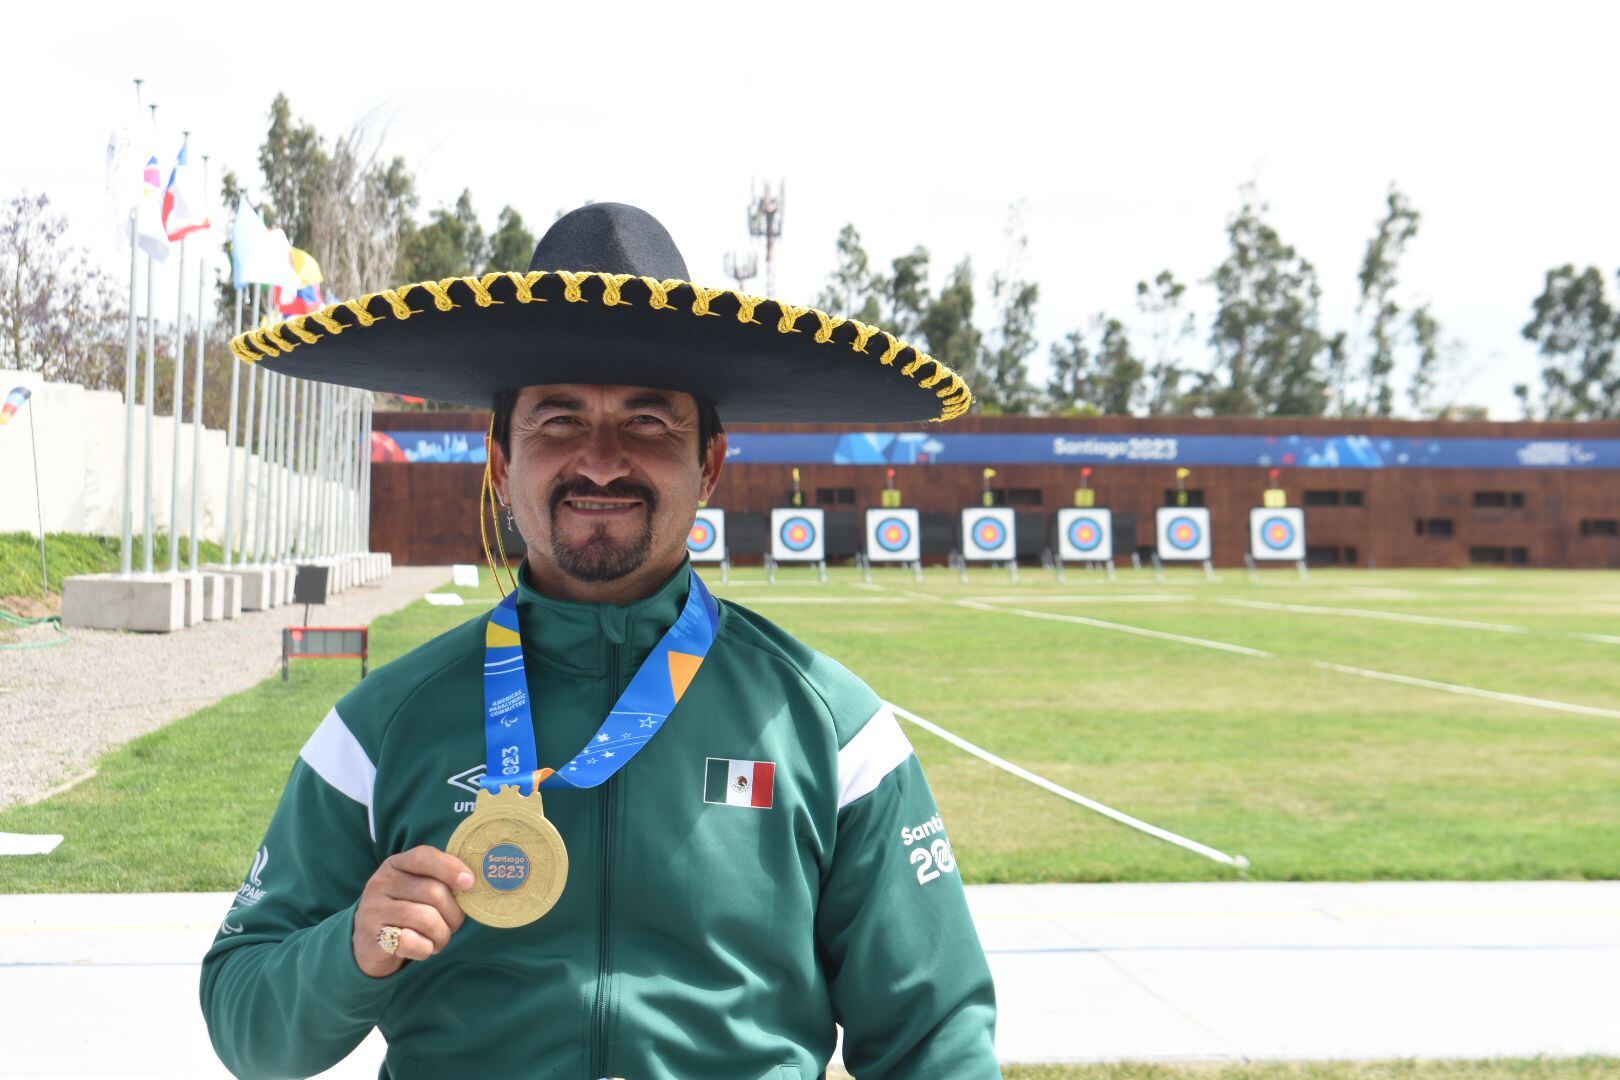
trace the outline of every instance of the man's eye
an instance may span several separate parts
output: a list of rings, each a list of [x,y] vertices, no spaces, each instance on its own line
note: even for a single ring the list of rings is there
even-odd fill
[[[661,425],[664,423],[661,418],[648,414],[644,414],[632,418],[632,423],[642,426],[650,424]]]

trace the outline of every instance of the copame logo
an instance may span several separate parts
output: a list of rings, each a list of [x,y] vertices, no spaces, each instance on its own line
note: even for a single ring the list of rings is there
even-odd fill
[[[237,908],[232,908],[233,912],[243,907],[250,907],[261,901],[267,893],[262,886],[261,876],[268,863],[268,848],[265,846],[260,848],[251,867],[246,881],[241,885],[236,898]]]

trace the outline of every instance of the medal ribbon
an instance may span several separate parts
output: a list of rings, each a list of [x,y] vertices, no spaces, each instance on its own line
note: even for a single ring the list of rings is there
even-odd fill
[[[486,657],[484,667],[487,762],[481,787],[496,795],[502,786],[516,786],[524,796],[539,788],[590,788],[602,784],[629,762],[657,733],[695,676],[717,634],[719,619],[718,605],[695,571],[689,572],[689,593],[681,615],[658,642],[587,745],[556,772],[539,767],[517,612],[518,591],[512,591],[491,611],[486,626]]]

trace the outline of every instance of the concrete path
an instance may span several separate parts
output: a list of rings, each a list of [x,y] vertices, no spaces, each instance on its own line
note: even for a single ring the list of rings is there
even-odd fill
[[[244,612],[238,619],[207,622],[168,635],[74,629],[68,643],[55,647],[0,653],[0,807],[35,800],[59,786],[80,779],[103,752],[252,686],[279,672],[282,628],[303,623],[305,606],[289,604],[267,610]],[[401,609],[450,580],[451,567],[400,566],[378,581],[353,587],[311,610],[311,622],[323,625],[368,625],[379,616]]]
[[[1620,1052],[1620,883],[1526,883],[1220,884],[983,886],[968,891],[995,976],[1001,1005],[998,1045],[1007,1061],[1198,1060],[1525,1056]],[[202,1023],[197,1000],[198,963],[231,899],[229,894],[0,896],[0,1077],[223,1077]],[[375,1034],[328,1077],[373,1078],[383,1049]]]

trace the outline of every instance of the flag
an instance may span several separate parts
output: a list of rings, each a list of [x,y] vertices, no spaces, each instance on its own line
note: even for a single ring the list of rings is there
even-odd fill
[[[770,762],[710,758],[706,760],[704,799],[705,803],[758,808],[771,808],[773,804],[775,763]]]
[[[266,284],[280,287],[290,292],[297,292],[303,284],[292,265],[290,244],[280,229],[267,229],[259,215],[244,199],[238,206],[232,230],[233,283],[238,290],[249,284]]]
[[[1176,471],[1176,478],[1184,480],[1190,476],[1190,470],[1186,468],[1178,468]]]
[[[31,392],[27,387],[19,386],[11,390],[0,409],[0,426],[6,425],[12,417],[31,396]]]
[[[128,243],[130,215],[141,205],[143,183],[142,162],[136,159],[138,151],[128,125],[116,125],[110,134],[106,150],[105,167],[105,188],[116,241],[121,245]]]
[[[169,248],[169,237],[164,227],[162,214],[164,186],[157,154],[157,135],[154,122],[148,120],[139,131],[141,142],[136,158],[145,157],[145,163],[142,172],[141,196],[137,211],[137,241],[141,249],[155,260],[165,261]]]
[[[162,219],[168,241],[177,241],[190,234],[212,227],[207,215],[207,196],[201,185],[199,175],[188,164],[188,138],[182,144],[163,195]]]
[[[323,278],[319,265],[313,257],[301,249],[290,247],[289,261],[301,285],[294,290],[284,290],[279,284],[273,291],[273,301],[283,315],[306,314],[320,309],[323,305],[320,286]]]

